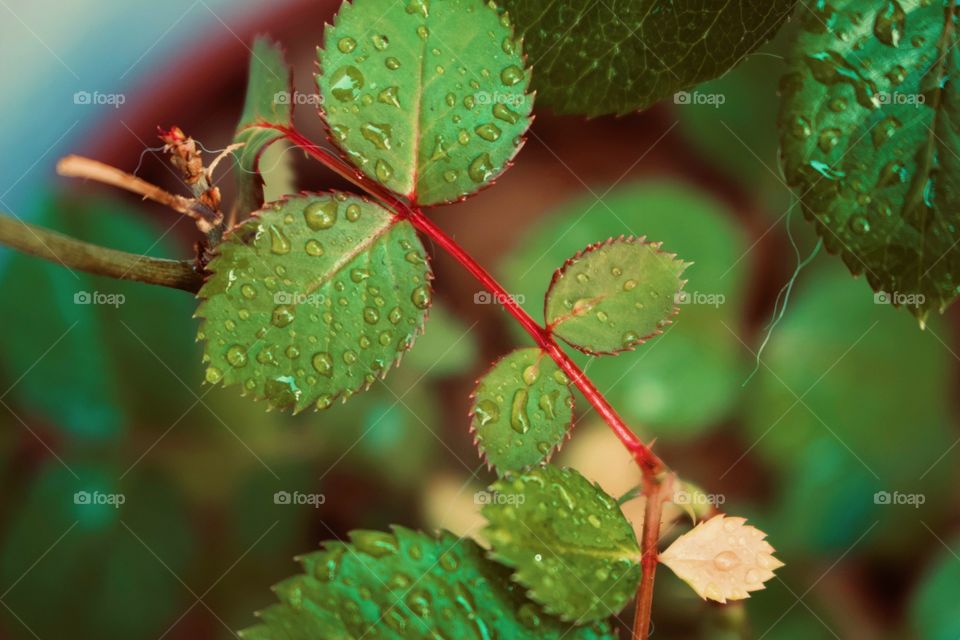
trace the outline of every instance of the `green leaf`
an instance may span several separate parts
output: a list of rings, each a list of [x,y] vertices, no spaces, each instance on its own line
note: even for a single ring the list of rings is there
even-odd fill
[[[519,470],[549,458],[560,445],[573,423],[573,398],[567,377],[547,354],[539,348],[517,349],[496,362],[492,369],[483,376],[474,392],[471,410],[471,428],[475,433],[478,447],[487,460],[502,476],[504,472]]]
[[[285,61],[282,46],[261,35],[253,43],[245,104],[233,142],[245,144],[237,153],[238,160],[235,172],[238,188],[238,206],[242,214],[248,214],[260,208],[264,201],[263,189],[264,183],[259,167],[261,155],[270,145],[284,137],[273,129],[251,127],[260,122],[288,126],[292,125],[294,96],[292,68]]]
[[[928,539],[929,534],[921,522],[936,522],[949,503],[952,470],[957,467],[960,452],[950,448],[954,441],[952,413],[948,393],[953,359],[941,341],[948,340],[937,323],[920,333],[909,316],[890,313],[884,305],[874,304],[864,283],[852,280],[835,264],[833,269],[810,278],[800,287],[766,349],[760,371],[750,384],[743,441],[754,459],[775,472],[773,486],[780,487],[775,510],[756,516],[757,524],[770,534],[786,557],[813,549],[833,553],[847,549],[869,528],[871,533],[859,543],[858,548],[899,552],[918,538]],[[875,498],[876,492],[925,495],[923,505],[886,505]],[[750,462],[732,457],[722,471],[732,476]]]
[[[301,557],[304,573],[277,585],[276,591],[281,603],[259,613],[263,624],[240,633],[243,640],[314,640],[320,638],[354,638],[371,637],[402,640],[430,639],[441,637],[462,640],[490,638],[612,640],[616,637],[606,624],[599,623],[589,627],[570,628],[527,601],[519,587],[509,581],[509,571],[483,557],[483,550],[470,539],[460,539],[445,531],[434,537],[395,526],[392,532],[352,531],[351,542],[327,542],[324,550]]]
[[[545,466],[525,474],[500,480],[492,486],[494,493],[482,513],[490,521],[485,533],[492,546],[492,557],[516,569],[515,579],[530,590],[529,596],[563,619],[580,622],[603,619],[622,610],[634,595],[641,576],[640,551],[631,525],[623,515],[615,500],[574,470]]]
[[[879,2],[864,8],[863,3],[845,0],[824,5],[810,16],[795,45],[791,73],[784,78],[781,121],[784,168],[789,183],[798,191],[804,208],[832,253],[838,253],[854,275],[864,274],[875,291],[888,293],[894,302],[904,305],[923,322],[931,309],[943,310],[957,295],[956,273],[960,272],[960,251],[954,250],[958,239],[958,188],[960,136],[955,76],[958,65],[954,17],[942,4],[912,0]]]
[[[949,640],[960,636],[960,619],[956,614],[956,599],[960,589],[960,564],[956,554],[957,544],[955,540],[952,546],[938,551],[934,565],[928,569],[913,595],[910,607],[910,616],[915,635],[920,640]]]
[[[477,338],[473,332],[474,326],[467,326],[445,306],[441,304],[434,304],[430,311],[430,331],[418,340],[404,360],[405,367],[418,369],[424,374],[428,374],[435,378],[463,374],[472,368],[477,358],[478,350]]]
[[[733,332],[741,325],[746,299],[746,276],[751,265],[745,239],[729,209],[688,184],[658,181],[622,187],[599,199],[592,197],[577,199],[545,216],[516,242],[518,249],[508,258],[501,271],[509,290],[524,298],[523,307],[532,314],[539,313],[545,289],[556,266],[583,247],[598,239],[626,233],[657,238],[693,264],[684,271],[685,290],[700,297],[690,299],[665,333],[638,355],[607,358],[574,357],[589,368],[590,377],[628,421],[639,422],[660,438],[690,438],[722,420],[736,407],[745,370],[742,359],[743,347]]]
[[[3,321],[9,330],[0,332],[0,369],[10,388],[4,399],[24,421],[41,420],[62,435],[89,442],[106,442],[123,433],[130,425],[146,419],[169,425],[181,417],[186,406],[169,400],[183,395],[184,385],[198,385],[200,380],[190,373],[197,356],[197,348],[183,337],[194,330],[189,317],[194,303],[183,292],[69,270],[60,265],[17,253],[9,255],[0,284],[4,292]],[[147,220],[142,213],[111,199],[72,198],[49,197],[33,221],[89,242],[155,257],[175,257],[177,248],[160,239],[164,231]],[[19,421],[12,419],[11,427],[27,433]]]
[[[790,13],[795,0],[743,0],[739,2],[705,3],[700,0],[637,0],[629,3],[585,2],[578,0],[503,0],[515,23],[536,73],[533,83],[539,98],[559,113],[588,115],[621,114],[648,107],[678,91],[723,74],[741,61],[743,57],[771,38]]]
[[[613,354],[633,348],[660,333],[662,328],[677,311],[676,298],[685,283],[679,278],[687,265],[660,250],[661,243],[647,243],[644,238],[619,237],[586,248],[568,260],[555,274],[546,295],[545,314],[547,324],[554,333],[578,349],[590,354]]]
[[[360,0],[342,5],[334,25],[326,28],[324,48],[318,52],[322,72],[317,76],[325,117],[335,140],[359,169],[391,190],[423,205],[456,201],[491,183],[507,166],[522,144],[522,136],[531,122],[532,96],[527,95],[529,80],[519,42],[515,40],[508,21],[482,0]]]
[[[26,638],[154,638],[164,633],[175,619],[194,601],[177,576],[188,576],[196,551],[187,512],[178,493],[167,481],[150,473],[132,474],[117,482],[129,462],[118,468],[94,463],[78,463],[75,456],[68,456],[70,470],[52,459],[42,466],[22,496],[16,496],[0,553],[0,578],[10,589],[3,601],[32,632],[16,636]],[[12,621],[4,633],[11,632],[21,624]]]
[[[231,231],[219,246],[219,255],[209,263],[210,277],[198,295],[203,300],[196,314],[204,320],[198,336],[205,341],[206,380],[211,383],[239,384],[257,399],[265,398],[272,407],[299,411],[312,404],[319,410],[370,386],[396,363],[421,330],[431,298],[430,281],[432,276],[423,247],[411,226],[378,205],[355,196],[336,192],[323,194],[306,194],[274,203]]]

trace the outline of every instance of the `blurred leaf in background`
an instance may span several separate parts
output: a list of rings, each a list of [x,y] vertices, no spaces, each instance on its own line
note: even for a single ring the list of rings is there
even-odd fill
[[[173,422],[183,409],[169,398],[199,387],[198,351],[188,337],[194,332],[192,297],[184,292],[94,276],[17,253],[5,265],[0,283],[4,292],[4,322],[8,330],[0,332],[0,371],[12,388],[8,397],[30,413],[48,419],[64,434],[81,440],[103,442],[119,435],[127,423],[148,417],[159,422]],[[133,211],[113,200],[51,197],[36,222],[84,240],[122,250],[159,257],[176,256],[163,230],[145,219],[143,211]]]
[[[120,468],[95,462],[65,466],[51,460],[38,469],[34,482],[12,510],[12,521],[4,533],[0,553],[0,575],[5,586],[4,602],[29,630],[15,628],[19,637],[65,638],[69,637],[130,638],[156,637],[163,634],[179,613],[193,601],[191,595],[181,582],[192,561],[194,549],[189,528],[189,517],[177,492],[145,467],[119,481]]]
[[[765,364],[748,387],[744,448],[768,463],[780,489],[772,509],[764,509],[763,525],[785,554],[843,552],[864,536],[858,550],[883,549],[895,554],[902,544],[928,535],[921,522],[937,518],[950,498],[950,474],[960,453],[950,449],[954,439],[948,391],[953,357],[944,342],[942,324],[933,322],[926,331],[919,331],[913,318],[875,300],[866,283],[831,265],[827,270],[806,277],[762,357]]]
[[[501,269],[508,289],[523,296],[524,307],[536,318],[542,318],[543,297],[555,269],[569,257],[590,244],[615,236],[634,234],[663,244],[663,250],[695,263],[684,272],[686,296],[680,298],[680,312],[663,334],[632,352],[614,358],[578,359],[598,387],[629,421],[639,422],[654,435],[668,439],[686,439],[702,433],[730,413],[738,397],[744,369],[739,341],[723,326],[738,327],[743,316],[748,258],[743,258],[746,247],[744,237],[724,206],[687,184],[656,182],[618,188],[598,201],[593,198],[578,200],[547,215],[523,235]]]
[[[960,637],[960,618],[957,614],[957,595],[960,591],[960,558],[958,540],[953,540],[951,544],[941,539],[937,539],[941,546],[936,555],[934,564],[929,567],[914,593],[910,607],[910,616],[914,631],[920,640],[951,640]]]

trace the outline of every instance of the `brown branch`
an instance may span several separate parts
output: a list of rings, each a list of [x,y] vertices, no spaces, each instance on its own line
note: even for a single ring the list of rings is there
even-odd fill
[[[636,600],[636,610],[631,638],[635,640],[644,640],[648,639],[651,620],[655,574],[659,558],[658,548],[663,504],[672,490],[673,476],[669,475],[665,478],[645,474],[643,483],[646,500],[641,543],[642,556],[641,561],[642,574]]]
[[[203,282],[203,276],[195,268],[193,262],[153,258],[107,248],[80,241],[54,231],[26,223],[11,216],[0,214],[0,243],[25,253],[58,263],[69,268],[110,277],[159,285],[196,293]]]
[[[88,179],[132,192],[145,198],[166,206],[193,219],[202,233],[208,233],[223,217],[194,199],[172,194],[133,175],[95,160],[75,155],[69,155],[60,160],[57,165],[57,171],[61,176]]]

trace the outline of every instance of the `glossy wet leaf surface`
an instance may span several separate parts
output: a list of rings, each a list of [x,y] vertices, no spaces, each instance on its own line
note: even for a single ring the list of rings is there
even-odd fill
[[[493,182],[518,150],[530,121],[533,97],[527,95],[529,77],[520,48],[507,19],[500,17],[495,9],[478,0],[359,0],[343,4],[333,24],[326,29],[317,80],[323,101],[323,110],[333,138],[355,165],[374,180],[422,205],[458,200]]]
[[[664,246],[692,263],[683,274],[690,297],[661,336],[636,353],[612,358],[576,358],[582,366],[589,366],[589,376],[624,416],[643,425],[659,438],[689,438],[704,431],[728,414],[736,405],[745,371],[742,360],[743,346],[728,328],[738,329],[745,304],[745,279],[751,263],[744,237],[734,220],[734,214],[715,200],[682,183],[639,183],[615,189],[599,201],[592,197],[580,198],[544,214],[542,220],[522,235],[500,271],[509,290],[525,297],[523,305],[532,315],[541,313],[543,296],[555,268],[591,242],[621,234],[644,235],[664,242]]]
[[[245,144],[237,152],[237,165],[234,170],[238,187],[238,206],[242,214],[248,214],[260,208],[264,202],[263,189],[263,180],[259,173],[260,158],[265,149],[283,136],[273,129],[247,127],[259,122],[288,126],[292,124],[294,98],[293,91],[292,70],[285,61],[282,46],[261,35],[253,41],[246,99],[234,142]]]
[[[245,640],[313,640],[319,638],[355,638],[372,637],[398,640],[448,638],[479,640],[490,638],[612,640],[616,637],[603,623],[574,629],[545,613],[525,598],[522,588],[509,580],[509,570],[483,557],[483,550],[469,538],[460,539],[445,531],[434,537],[396,526],[392,533],[372,531],[353,531],[349,542],[327,542],[324,550],[306,555],[301,560],[305,572],[281,583],[275,589],[281,603],[260,612],[262,624],[240,633]]]
[[[754,527],[745,524],[745,518],[731,517],[720,514],[700,524],[681,536],[660,554],[660,561],[671,569],[702,598],[722,603],[749,598],[749,592],[765,588],[765,582],[773,578],[775,569],[784,565],[773,556],[774,548],[765,540],[766,534]]]
[[[610,354],[632,349],[659,333],[677,311],[677,297],[683,285],[681,275],[686,265],[672,254],[660,250],[660,243],[647,243],[643,238],[620,238],[592,245],[568,260],[555,274],[546,296],[545,311],[546,322],[555,334],[580,350],[594,354]]]
[[[573,422],[573,400],[568,378],[548,355],[537,347],[517,350],[500,359],[480,380],[474,394],[471,410],[471,426],[482,454],[500,473],[519,470],[549,458],[560,445]]]
[[[960,174],[960,110],[955,80],[958,65],[955,24],[946,22],[944,3],[910,0],[864,3],[847,0],[827,4],[806,18],[794,50],[791,73],[784,78],[781,123],[784,166],[787,179],[801,197],[806,215],[811,218],[830,252],[840,254],[851,273],[864,275],[875,291],[885,291],[922,320],[931,309],[940,310],[956,297],[960,265],[957,179]]]
[[[205,340],[206,382],[241,385],[242,391],[281,409],[327,408],[338,398],[344,399],[381,378],[410,346],[422,327],[431,298],[431,273],[424,250],[412,227],[377,204],[341,192],[300,196],[269,205],[250,220],[231,232],[219,247],[219,254],[208,266],[212,274],[198,295],[203,300],[196,315],[204,319],[199,336]]]
[[[562,0],[505,0],[504,5],[514,19],[535,72],[534,87],[543,103],[561,113],[586,115],[621,114],[648,107],[680,90],[721,75],[741,61],[743,57],[772,37],[788,16],[794,4],[793,0],[745,0],[721,3],[704,0],[644,0],[629,2]]]
[[[586,621],[602,619],[617,613],[628,604],[634,595],[641,576],[639,561],[641,554],[631,525],[623,515],[616,501],[573,469],[562,469],[548,465],[521,475],[507,477],[491,486],[494,494],[482,512],[489,522],[485,534],[492,547],[491,557],[514,568],[514,579],[529,589],[530,596],[548,610],[567,620]]]

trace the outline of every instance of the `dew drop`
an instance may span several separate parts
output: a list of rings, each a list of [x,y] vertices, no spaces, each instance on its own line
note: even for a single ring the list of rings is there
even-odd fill
[[[246,349],[240,345],[233,345],[226,351],[226,358],[229,364],[234,367],[237,368],[243,367],[247,362],[247,356]]]
[[[282,231],[274,225],[270,225],[269,229],[271,246],[271,252],[277,255],[283,255],[289,253],[291,248],[290,241]]]
[[[307,254],[314,257],[318,257],[323,255],[324,251],[323,247],[321,243],[315,239],[311,239],[306,242],[305,246],[305,250]]]
[[[318,396],[316,401],[315,406],[317,410],[324,410],[332,406],[333,402],[333,398],[328,394],[322,394]]]
[[[733,551],[724,551],[717,554],[713,559],[713,563],[716,568],[721,571],[729,571],[731,570],[740,564],[739,558]]]
[[[221,370],[216,367],[211,366],[206,369],[205,374],[205,381],[211,384],[216,384],[222,380],[223,376]]]
[[[515,65],[511,65],[502,70],[500,77],[502,82],[507,86],[512,86],[520,83],[523,79],[523,73],[521,69]]]
[[[376,34],[371,37],[371,40],[375,48],[379,51],[383,51],[387,49],[389,45],[389,41],[386,35],[382,35]]]
[[[429,307],[430,303],[430,291],[425,287],[421,286],[414,289],[411,295],[411,300],[415,306],[421,309],[425,309]],[[393,321],[391,316],[391,321]]]
[[[522,434],[526,434],[530,427],[530,421],[526,411],[526,407],[528,399],[528,391],[524,387],[515,392],[512,402],[511,409],[510,423],[513,430],[518,433]]]
[[[325,352],[319,352],[314,355],[311,361],[314,369],[321,375],[328,377],[332,377],[333,363],[330,354]]]
[[[379,149],[384,150],[390,150],[392,145],[392,129],[390,125],[385,123],[380,124],[372,123],[366,123],[361,129],[361,135]]]
[[[493,173],[493,165],[491,157],[488,153],[483,153],[472,161],[468,169],[468,174],[473,181],[477,183],[484,183]]]
[[[525,384],[529,385],[533,385],[538,380],[539,376],[539,368],[536,364],[532,364],[525,368],[522,374],[522,378]]]
[[[479,419],[479,426],[484,426],[489,423],[499,421],[500,413],[498,405],[489,399],[484,399],[478,403],[474,410],[474,415]]]
[[[283,328],[293,322],[295,315],[294,307],[287,305],[279,305],[274,308],[271,321],[273,325],[279,328]]]
[[[389,180],[393,173],[392,167],[385,161],[381,160],[377,160],[375,167],[375,174],[378,180],[382,182]]]
[[[399,108],[401,106],[398,95],[399,88],[395,86],[391,86],[381,91],[378,95],[378,101],[382,103],[394,106]]]
[[[365,307],[363,311],[363,316],[365,321],[369,324],[375,324],[379,321],[380,317],[379,311],[375,308],[371,307]]]
[[[857,235],[864,235],[870,231],[870,225],[868,219],[862,216],[855,216],[850,219],[849,224],[850,230]]]
[[[493,106],[492,112],[495,118],[510,124],[515,124],[520,120],[520,115],[513,111],[505,105],[499,102]]]
[[[349,65],[340,68],[333,73],[330,80],[331,86],[331,93],[333,97],[342,102],[355,101],[364,85],[364,78],[361,72],[355,67]]]
[[[251,300],[256,297],[256,289],[253,285],[249,284],[245,284],[240,287],[241,294],[245,299]]]
[[[309,228],[313,230],[323,230],[331,228],[337,222],[337,204],[333,199],[321,201],[313,202],[304,209],[304,215],[305,221]]]
[[[348,54],[352,52],[356,48],[357,44],[353,38],[349,37],[344,37],[339,40],[338,45],[338,49],[343,53]]]
[[[393,57],[387,57],[385,61],[385,66],[390,70],[396,70],[400,68],[400,62],[397,58]]]
[[[902,39],[905,28],[906,15],[903,9],[897,0],[887,0],[883,7],[877,13],[874,24],[874,33],[879,40],[885,44],[894,47],[898,47],[899,43]]]
[[[475,130],[478,136],[485,140],[492,142],[498,140],[501,135],[501,130],[495,124],[484,124],[477,127]]]
[[[348,349],[343,352],[342,358],[345,364],[350,365],[354,364],[357,360],[357,356],[355,352]]]

